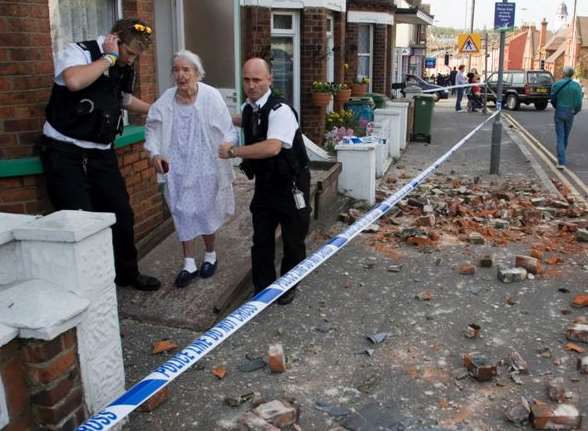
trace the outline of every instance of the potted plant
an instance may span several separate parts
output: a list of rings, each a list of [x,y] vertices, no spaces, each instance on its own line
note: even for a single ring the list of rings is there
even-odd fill
[[[334,84],[334,110],[337,111],[341,110],[344,104],[348,101],[351,96],[352,91],[346,83],[342,83],[338,84]]]
[[[325,107],[330,103],[332,94],[332,84],[327,82],[318,81],[314,81],[312,87],[312,99],[315,106],[321,107]]]
[[[366,76],[361,78],[356,78],[352,84],[352,95],[355,96],[364,96],[367,91],[369,80]]]

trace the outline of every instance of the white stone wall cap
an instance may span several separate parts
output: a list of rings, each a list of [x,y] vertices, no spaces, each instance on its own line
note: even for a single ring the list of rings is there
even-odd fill
[[[82,313],[90,306],[90,301],[66,290],[46,280],[33,279],[16,283],[7,289],[0,291],[0,323],[18,329],[18,335],[23,338],[32,338],[50,340],[81,323]]]
[[[396,106],[400,106],[405,107],[403,106],[408,106],[410,102],[406,100],[401,101],[399,100],[395,100],[393,101],[387,101],[386,100],[385,105]]]
[[[0,347],[1,347],[5,345],[9,342],[16,338],[18,334],[18,330],[17,329],[13,327],[0,324]]]
[[[64,242],[79,242],[84,239],[111,226],[116,222],[116,216],[112,213],[103,213],[69,210],[61,210],[53,213],[47,216],[28,223],[13,230],[14,237],[18,240],[31,241]]]
[[[377,148],[375,147],[379,144],[339,144],[335,146],[335,150],[338,151],[373,151]]]
[[[10,242],[14,240],[13,230],[18,227],[25,224],[29,223],[37,218],[37,216],[17,214],[5,213],[0,213],[0,245]]]
[[[326,161],[330,160],[329,154],[323,149],[310,140],[307,136],[303,134],[302,137],[309,157],[311,161]]]
[[[401,113],[397,110],[383,108],[379,108],[374,111],[374,115],[377,116],[377,115],[394,116],[401,116]]]

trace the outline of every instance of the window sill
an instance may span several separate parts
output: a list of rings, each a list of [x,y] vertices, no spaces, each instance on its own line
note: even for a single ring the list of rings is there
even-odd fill
[[[35,157],[29,157],[14,159],[10,159],[0,160],[0,178],[19,177],[24,176],[39,175],[43,173],[43,169],[39,156]],[[113,148],[118,149],[144,141],[144,126],[131,126],[126,126],[122,135],[116,138]]]

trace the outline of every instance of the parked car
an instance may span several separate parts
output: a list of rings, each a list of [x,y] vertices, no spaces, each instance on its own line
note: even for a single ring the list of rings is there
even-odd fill
[[[507,109],[512,110],[517,110],[521,103],[526,104],[534,104],[536,110],[543,110],[547,107],[552,86],[554,79],[550,72],[543,70],[510,70],[504,71],[503,78],[503,102]],[[487,83],[490,90],[487,96],[488,101],[496,102],[496,95],[498,79],[498,73],[494,73],[488,77]],[[481,90],[484,91],[484,86]]]
[[[449,92],[441,86],[428,82],[417,76],[408,73],[405,77],[405,87],[415,86],[420,88],[423,90],[430,90],[439,89],[439,91],[427,93],[433,95],[436,101],[440,99],[447,99],[449,95]],[[403,90],[403,95],[405,95],[404,92]]]

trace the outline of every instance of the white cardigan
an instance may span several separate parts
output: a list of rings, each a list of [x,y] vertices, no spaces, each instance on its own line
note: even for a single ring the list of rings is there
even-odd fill
[[[238,132],[234,127],[227,107],[219,91],[209,85],[198,82],[198,92],[195,104],[201,113],[200,118],[206,123],[203,128],[204,138],[214,155],[218,154],[218,146],[225,142],[236,145],[238,141]],[[145,127],[145,143],[144,147],[152,157],[159,155],[167,159],[169,147],[172,139],[172,132],[176,86],[165,91],[157,101],[153,103],[149,111]],[[217,158],[217,168],[219,183],[219,189],[223,189],[232,185],[234,174],[231,161]],[[166,183],[166,175],[157,174],[158,183]]]

